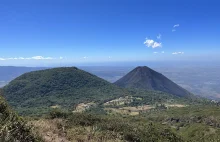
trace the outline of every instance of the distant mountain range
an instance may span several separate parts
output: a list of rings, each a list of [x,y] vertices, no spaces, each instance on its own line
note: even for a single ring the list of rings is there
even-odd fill
[[[128,88],[135,88],[149,90],[153,90],[160,91],[175,95],[181,97],[191,97],[192,95],[191,93],[179,86],[163,75],[145,66],[141,67],[138,67],[133,70],[120,79],[113,84],[115,84],[121,87]]]

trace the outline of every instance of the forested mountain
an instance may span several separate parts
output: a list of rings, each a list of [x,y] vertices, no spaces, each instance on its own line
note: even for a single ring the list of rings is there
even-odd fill
[[[75,105],[84,102],[90,102],[94,101],[99,103],[122,96],[129,95],[129,92],[96,76],[84,71],[74,67],[70,67],[68,68],[58,68],[36,71],[24,74],[12,81],[6,86],[3,88],[5,97],[12,106],[21,113],[42,113],[48,110],[52,106],[59,106],[65,108],[74,108]],[[32,110],[35,109],[35,111]]]
[[[117,85],[121,87],[130,88],[135,88],[149,90],[155,90],[164,92],[175,95],[181,97],[192,97],[192,94],[186,90],[179,86],[163,75],[145,66],[141,67],[138,67],[133,70],[123,77],[114,83]]]

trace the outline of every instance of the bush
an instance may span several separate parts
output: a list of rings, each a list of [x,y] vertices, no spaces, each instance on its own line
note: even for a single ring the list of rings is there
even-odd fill
[[[56,109],[52,109],[49,114],[49,118],[53,119],[58,118],[67,118],[70,113],[62,111],[61,109],[55,108]]]

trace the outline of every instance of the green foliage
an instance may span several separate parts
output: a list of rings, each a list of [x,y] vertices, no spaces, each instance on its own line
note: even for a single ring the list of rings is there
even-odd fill
[[[134,119],[129,117],[125,117],[123,118],[119,116],[114,116],[96,115],[85,113],[74,113],[74,114],[70,116],[67,120],[67,124],[66,125],[67,129],[71,129],[75,127],[91,127],[95,128],[99,132],[105,133],[105,132],[117,134],[111,137],[111,139],[121,138],[122,140],[131,142],[135,141],[138,142],[151,141],[176,142],[176,141],[180,142],[182,141],[181,137],[178,136],[169,129],[168,128],[151,123],[148,123],[142,119]]]
[[[220,131],[219,129],[215,129],[206,125],[198,123],[194,123],[190,125],[188,125],[185,127],[184,127],[179,131],[180,135],[181,135],[188,141],[192,141],[190,140],[197,141],[202,141],[207,142],[216,141],[220,141]]]
[[[161,125],[165,125],[171,127],[177,133],[182,136],[185,141],[202,141],[206,142],[215,141],[219,141],[220,139],[220,110],[219,106],[209,105],[192,105],[187,107],[181,108],[170,108],[166,110],[151,111],[144,113],[142,113],[140,117],[144,117],[147,121],[150,121],[156,123],[160,123]]]
[[[128,89],[131,94],[133,94],[133,97],[139,97],[143,99],[136,99],[130,104],[128,105],[135,106],[139,106],[143,104],[155,105],[153,104],[157,103],[169,103],[167,102],[174,103],[183,103],[185,104],[190,102],[190,100],[176,96],[166,93],[158,91],[154,91],[139,89]]]
[[[0,93],[0,141],[3,142],[13,142],[17,141],[22,142],[39,142],[42,140],[38,137],[33,135],[31,131],[31,127],[27,125],[25,121],[10,110],[2,97],[1,92]]]
[[[55,108],[53,109],[49,112],[49,117],[50,119],[61,118],[67,118],[69,114],[70,115],[71,114],[65,111],[62,111],[62,110],[58,108]]]
[[[89,108],[91,109],[86,110],[86,113],[97,115],[107,115],[107,113],[104,109],[104,106],[103,105],[99,105],[97,106]]]

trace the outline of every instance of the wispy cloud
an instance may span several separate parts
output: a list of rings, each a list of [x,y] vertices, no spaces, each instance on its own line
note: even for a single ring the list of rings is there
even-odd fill
[[[179,27],[181,25],[177,24],[172,27],[174,28]]]
[[[160,33],[157,37],[157,39],[161,39],[161,35],[162,36]]]
[[[155,54],[164,54],[166,52],[162,51],[160,52],[152,52]]]
[[[175,32],[177,27],[181,26],[179,25],[181,24],[175,24],[173,27],[172,32]]]
[[[158,47],[162,47],[162,43],[154,41],[154,40],[146,38],[145,42],[143,43],[148,47],[157,48]]]
[[[174,55],[183,54],[185,53],[183,52],[173,52],[172,54]]]
[[[87,59],[89,57],[85,56],[84,55],[83,59]]]
[[[32,57],[26,57],[28,58],[20,57],[16,57],[4,58],[0,58],[1,61],[8,60],[52,60],[57,58],[48,57],[38,56],[34,56]]]

